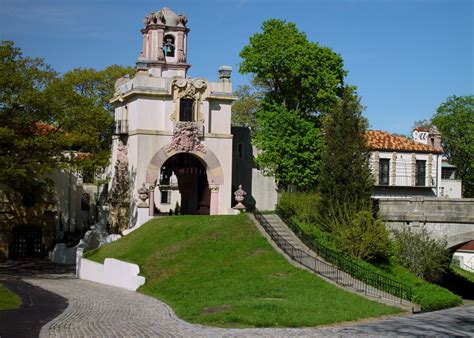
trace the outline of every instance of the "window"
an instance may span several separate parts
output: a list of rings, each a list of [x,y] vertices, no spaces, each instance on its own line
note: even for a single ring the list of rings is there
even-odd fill
[[[426,161],[424,160],[416,160],[416,166],[415,181],[415,185],[418,186],[425,186],[426,184]]]
[[[192,122],[193,120],[193,114],[194,100],[192,99],[186,99],[184,98],[180,100],[180,111],[179,120],[181,121],[185,121]]]
[[[239,159],[242,159],[243,155],[243,144],[241,143],[239,143],[238,148],[238,155]]]
[[[390,160],[388,159],[380,159],[379,162],[379,185],[389,185],[390,165]]]
[[[454,179],[455,177],[455,168],[442,168],[442,179]]]

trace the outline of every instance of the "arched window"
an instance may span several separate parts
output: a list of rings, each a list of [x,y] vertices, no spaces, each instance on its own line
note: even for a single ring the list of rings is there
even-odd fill
[[[175,39],[173,35],[169,34],[168,34],[164,36],[163,45],[163,52],[165,57],[174,57],[175,55]]]

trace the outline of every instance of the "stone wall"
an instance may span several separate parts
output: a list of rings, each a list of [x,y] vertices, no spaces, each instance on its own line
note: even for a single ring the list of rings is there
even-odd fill
[[[375,200],[378,210],[378,215],[385,220],[387,225],[393,228],[398,228],[404,226],[409,226],[415,229],[423,226],[427,228],[435,238],[446,238],[448,242],[448,247],[453,247],[463,243],[474,239],[474,199],[452,199],[432,198],[415,197],[411,198],[381,198]]]

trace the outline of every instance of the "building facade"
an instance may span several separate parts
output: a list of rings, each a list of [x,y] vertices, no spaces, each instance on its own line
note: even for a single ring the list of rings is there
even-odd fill
[[[116,82],[115,94],[111,101],[116,106],[112,164],[121,156],[127,156],[132,195],[130,227],[143,223],[147,218],[156,214],[179,211],[183,214],[233,214],[231,198],[232,192],[232,157],[231,104],[235,99],[232,94],[231,67],[221,66],[218,72],[219,81],[212,82],[204,78],[189,78],[186,73],[190,66],[187,62],[187,42],[189,30],[186,16],[176,14],[167,7],[147,15],[144,20],[144,27],[141,31],[143,40],[142,49],[137,62],[137,72],[133,78],[123,77]],[[107,175],[114,178],[113,165]]]

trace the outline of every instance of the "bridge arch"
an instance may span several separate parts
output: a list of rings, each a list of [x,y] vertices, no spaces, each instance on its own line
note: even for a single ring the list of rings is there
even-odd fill
[[[450,249],[455,249],[465,243],[474,240],[474,230],[472,231],[468,231],[461,233],[456,234],[449,236],[446,237],[447,243],[447,248]]]

